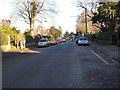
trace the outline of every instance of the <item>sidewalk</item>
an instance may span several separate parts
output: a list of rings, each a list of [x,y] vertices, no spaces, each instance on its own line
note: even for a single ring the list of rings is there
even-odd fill
[[[37,47],[27,47],[23,49],[16,49],[18,48],[14,49],[16,48],[10,48],[12,49],[6,52],[2,52],[2,58],[8,57],[11,56],[16,56],[20,54],[21,53],[37,53],[37,51],[33,50]]]
[[[96,48],[102,52],[109,57],[113,59],[118,61],[119,63],[120,61],[120,56],[118,54],[120,51],[120,47],[118,47],[115,45],[108,45],[100,44],[93,42],[91,42],[91,46]]]

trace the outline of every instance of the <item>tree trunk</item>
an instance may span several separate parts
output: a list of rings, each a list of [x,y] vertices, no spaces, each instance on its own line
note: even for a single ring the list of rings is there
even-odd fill
[[[34,29],[35,17],[33,19],[33,16],[30,20],[30,31],[34,31]]]

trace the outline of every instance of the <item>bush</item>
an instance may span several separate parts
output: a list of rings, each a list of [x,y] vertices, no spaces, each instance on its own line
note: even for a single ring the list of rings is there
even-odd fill
[[[34,42],[37,43],[38,43],[40,39],[40,37],[36,36],[35,35]]]
[[[24,36],[26,37],[26,43],[33,43],[34,41],[34,37],[33,37],[29,35]]]
[[[8,45],[10,42],[10,38],[8,34],[2,33],[1,44],[2,45]]]
[[[96,42],[97,41],[98,42],[104,43],[104,44],[107,43],[107,44],[117,44],[117,33],[116,32],[113,32],[111,33],[111,32],[102,32],[103,33],[91,34],[91,35],[89,35],[90,40],[94,41],[94,40],[92,40],[94,38]],[[94,36],[94,37],[93,37]]]
[[[110,33],[109,32],[105,32],[103,33],[99,33],[96,35],[97,39],[102,40],[110,40]]]
[[[8,25],[2,25],[1,27],[0,25],[1,31],[1,32],[6,34],[10,36],[10,43],[13,45],[15,45],[15,40],[16,36],[20,34],[20,30],[16,30],[16,28],[15,27],[11,27]]]

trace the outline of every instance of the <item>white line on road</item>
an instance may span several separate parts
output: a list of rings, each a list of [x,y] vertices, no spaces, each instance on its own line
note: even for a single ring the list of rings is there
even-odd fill
[[[104,62],[107,64],[109,63],[106,61],[96,53],[92,50],[90,51],[92,52]]]

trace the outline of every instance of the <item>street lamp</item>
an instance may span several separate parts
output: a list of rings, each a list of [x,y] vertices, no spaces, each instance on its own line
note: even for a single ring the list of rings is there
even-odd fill
[[[43,26],[43,22],[47,22],[46,18],[43,18],[46,20],[42,21],[39,21],[41,20],[36,19],[41,25],[41,35],[42,37],[44,33],[42,32],[44,31]]]

